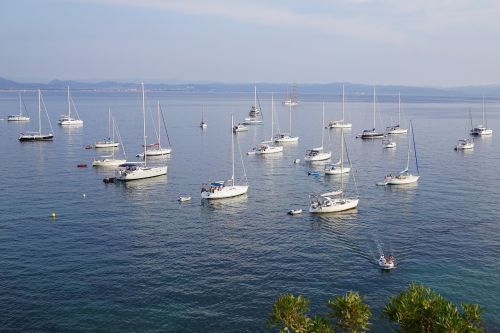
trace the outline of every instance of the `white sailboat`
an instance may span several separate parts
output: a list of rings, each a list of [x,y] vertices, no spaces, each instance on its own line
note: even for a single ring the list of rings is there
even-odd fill
[[[108,112],[108,138],[97,141],[94,146],[99,149],[100,148],[114,148],[119,146],[120,144],[119,142],[115,142],[114,137],[114,127],[112,131],[111,109],[109,107]],[[113,131],[113,138],[111,135]]]
[[[22,109],[24,104],[22,100],[22,96],[20,92],[19,94],[19,114],[15,115],[9,115],[7,119],[9,121],[29,121],[30,119],[30,117],[26,115],[23,115]]]
[[[345,95],[344,84],[342,87],[342,118],[341,120],[331,121],[328,123],[327,128],[331,129],[336,128],[352,128],[352,123],[346,122],[345,119]]]
[[[208,125],[204,119],[204,111],[202,111],[202,119],[200,123],[200,128],[205,129],[209,126]]]
[[[401,112],[401,100],[400,93],[398,93],[398,123],[399,124],[387,127],[386,128],[386,133],[391,135],[398,134],[406,134],[408,130],[400,126],[401,122],[401,116],[400,118]]]
[[[485,115],[485,107],[484,94],[482,97],[482,124],[478,125],[472,129],[470,131],[470,135],[477,136],[482,136],[491,135],[493,134],[493,130],[487,127],[487,125]]]
[[[361,135],[359,137],[362,139],[369,139],[382,138],[384,137],[384,133],[377,132],[376,129],[376,93],[375,88],[374,86],[373,93],[373,129],[368,129],[363,131]]]
[[[136,155],[138,157],[144,158],[144,154],[151,157],[156,156],[161,156],[171,154],[172,150],[170,147],[162,147],[161,144],[161,123],[160,114],[162,118],[163,116],[162,112],[161,114],[161,108],[160,103],[158,100],[157,107],[158,132],[157,130],[156,135],[157,133],[157,142],[152,144],[148,144],[144,152]],[[167,134],[167,140],[168,138],[168,132]],[[156,127],[155,130],[156,131]]]
[[[321,133],[321,139],[322,143],[320,147],[313,148],[309,150],[307,150],[304,159],[307,162],[311,162],[322,161],[327,160],[331,158],[331,152],[325,152],[324,149],[324,132],[323,128],[324,120],[324,102],[323,104],[322,112]]]
[[[113,149],[110,155],[104,155],[99,158],[94,158],[93,163],[92,161],[92,166],[97,167],[117,167],[122,164],[126,162],[126,155],[123,144],[121,145],[123,152],[124,159],[120,158],[115,158],[115,149]],[[110,121],[112,128],[112,135],[109,140],[114,143],[119,145],[122,140],[120,135],[114,118],[113,119],[110,114]],[[120,142],[115,141],[115,131],[117,135]],[[111,146],[114,148],[115,146]]]
[[[231,134],[231,146],[232,168],[232,172],[231,179],[226,182],[222,181],[212,182],[207,183],[202,185],[201,194],[201,198],[209,200],[229,198],[239,196],[247,193],[249,187],[247,182],[245,185],[235,185],[235,171],[234,148],[234,139]],[[231,115],[231,128],[233,128],[233,115]],[[246,180],[246,175],[245,170],[244,175]],[[244,164],[243,166],[243,171],[244,169]]]
[[[54,136],[52,126],[44,103],[42,98],[40,88],[38,91],[38,132],[29,132],[20,134],[19,141],[23,142],[30,141],[52,141]],[[41,133],[41,112],[42,104],[50,127],[50,132],[46,134]]]
[[[408,136],[407,164],[405,169],[400,172],[396,175],[389,174],[385,176],[383,182],[376,184],[379,185],[402,185],[414,183],[418,181],[420,176],[419,175],[419,171],[416,150],[413,127],[410,121],[410,136]],[[411,141],[413,141],[413,148],[415,160],[417,175],[414,175],[409,172],[410,157],[411,151]]]
[[[83,126],[83,120],[80,119],[77,111],[75,107],[75,112],[77,116],[77,118],[71,118],[72,100],[70,96],[69,87],[68,85],[67,90],[68,114],[66,115],[61,115],[60,120],[59,118],[58,124],[62,126],[75,126],[73,127]],[[74,108],[74,104],[73,102],[73,106]]]
[[[263,141],[256,147],[250,152],[248,154],[264,155],[283,152],[283,146],[277,146],[273,145],[274,131],[274,93],[272,96],[272,101],[271,116],[272,120],[271,125],[271,139],[269,140]]]
[[[326,165],[324,169],[325,174],[334,175],[338,175],[350,172],[351,168],[349,167],[344,166],[344,135],[343,130],[341,130],[341,134],[340,155],[340,163],[330,164]]]
[[[298,142],[299,138],[298,136],[293,136],[292,133],[292,106],[293,105],[289,104],[289,132],[287,133],[278,133],[274,138],[274,142],[277,143],[294,143]]]
[[[143,124],[143,132],[144,162],[128,162],[124,163],[119,166],[117,180],[123,181],[127,181],[136,180],[155,177],[165,175],[167,174],[167,167],[166,165],[151,167],[147,165],[147,156],[146,151],[147,147],[146,142],[146,131],[145,108],[145,100],[144,83],[141,83],[142,93],[142,102]]]
[[[288,106],[297,106],[299,102],[297,98],[296,88],[296,84],[294,83],[293,83],[290,91],[289,91],[287,86],[287,94],[285,100],[283,101],[283,105]]]
[[[237,123],[239,124],[233,126],[232,130],[236,135],[236,133],[248,131],[248,127],[241,123]]]
[[[318,195],[312,195],[309,210],[310,213],[331,213],[344,211],[356,208],[358,206],[359,200],[358,196],[350,197],[345,197],[344,195],[345,191],[343,178],[344,172],[340,172],[341,181],[341,185],[340,190],[335,191]],[[347,146],[344,141],[343,129],[341,129],[342,142],[347,152]],[[342,149],[341,160],[341,166],[343,166],[343,153],[344,149]],[[349,171],[351,166],[349,162]],[[353,176],[354,183],[355,183],[354,174]],[[357,193],[357,187],[356,190]]]
[[[241,123],[244,125],[262,125],[263,123],[262,113],[259,103],[258,105],[257,97],[256,86],[254,86],[254,103],[251,108],[249,112],[249,117],[245,118],[245,120]]]
[[[457,144],[455,145],[454,150],[467,150],[472,149],[474,148],[474,144],[473,140],[469,139],[459,139]]]

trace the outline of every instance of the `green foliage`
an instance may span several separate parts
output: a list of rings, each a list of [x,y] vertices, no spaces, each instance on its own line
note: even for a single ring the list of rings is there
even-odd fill
[[[334,299],[328,301],[328,306],[330,309],[328,316],[335,319],[335,328],[341,330],[341,332],[358,333],[366,332],[368,329],[371,312],[369,306],[363,302],[363,299],[357,292],[349,291],[345,296],[338,296]]]
[[[481,310],[478,304],[462,304],[462,312],[453,304],[431,289],[419,284],[413,283],[404,291],[398,295],[390,298],[384,309],[384,315],[391,321],[398,323],[399,327],[398,331],[406,333],[476,333],[483,332],[481,321]]]
[[[310,321],[307,333],[333,333],[335,332],[334,327],[333,327],[328,319],[321,316],[314,316]]]
[[[308,332],[308,328],[310,319],[307,316],[309,301],[308,299],[300,295],[296,297],[292,294],[279,295],[273,306],[271,312],[268,318],[268,325],[272,327],[279,327],[280,332],[285,332],[302,333]]]

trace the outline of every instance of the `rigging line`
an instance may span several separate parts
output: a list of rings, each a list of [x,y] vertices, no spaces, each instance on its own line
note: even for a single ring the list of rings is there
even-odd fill
[[[149,101],[146,96],[145,98],[145,102],[149,111],[150,116],[153,126],[155,133],[157,143],[158,142],[160,141],[159,134],[155,124],[156,124],[156,122],[154,118],[153,111],[150,104],[149,105]],[[159,148],[161,148],[160,146]],[[159,124],[158,125],[159,127]]]
[[[75,102],[74,104],[74,101],[71,95],[70,96],[70,103],[72,104],[77,116],[77,119],[81,119],[80,118]]]
[[[30,116],[27,109],[26,105],[23,99],[22,98],[22,103],[24,107],[25,113],[29,116]]]
[[[248,180],[245,167],[243,160],[243,156],[240,145],[239,141],[239,137],[240,136],[236,135],[236,139],[239,153],[240,154],[240,158],[242,165],[244,177],[246,183],[248,186]],[[233,180],[233,184],[234,186],[234,182]]]
[[[125,159],[127,158],[126,155],[126,153],[123,142],[118,126],[116,123],[116,119],[112,116],[113,125],[114,129],[115,130],[121,146]]]
[[[40,93],[42,105],[44,110],[49,123],[50,128],[51,132],[52,134],[53,132],[53,130],[51,122],[49,117],[48,112],[46,108],[46,106],[43,98]]]
[[[410,122],[410,126],[412,134],[413,145],[414,151],[415,161],[416,163],[417,175],[419,175],[418,159],[417,158],[416,146],[415,142],[413,126],[411,119]]]
[[[160,103],[160,112],[162,120],[166,134],[168,143],[169,145],[170,148],[171,146],[171,144],[168,132],[166,125],[166,124],[163,112],[161,105]]]
[[[354,183],[357,196],[359,197],[359,193],[357,184],[355,176],[355,173],[352,167],[352,165],[346,143],[345,137],[345,135],[343,139],[344,141],[344,145],[348,162],[349,162],[350,172],[352,174]]]

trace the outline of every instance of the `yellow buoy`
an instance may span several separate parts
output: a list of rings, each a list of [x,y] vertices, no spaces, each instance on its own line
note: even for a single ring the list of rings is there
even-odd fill
[[[52,212],[52,218],[55,219],[56,217],[56,213],[54,212]]]

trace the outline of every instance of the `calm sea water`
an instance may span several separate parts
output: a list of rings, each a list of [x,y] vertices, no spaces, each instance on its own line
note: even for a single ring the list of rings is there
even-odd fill
[[[231,94],[147,93],[151,106],[160,99],[173,149],[166,177],[123,184],[103,184],[102,179],[111,173],[91,168],[77,168],[77,163],[90,163],[99,152],[83,148],[108,135],[107,110],[112,107],[130,161],[142,149],[142,119],[139,93],[72,93],[85,126],[76,130],[57,127],[56,118],[67,109],[63,91],[45,93],[45,102],[54,127],[54,143],[19,143],[18,132],[37,129],[35,92],[23,95],[33,120],[23,125],[0,121],[0,148],[3,165],[2,190],[0,194],[0,326],[2,330],[75,331],[146,331],[207,332],[262,331],[275,296],[286,291],[310,296],[313,313],[325,313],[328,299],[352,289],[362,293],[374,311],[372,332],[384,332],[388,325],[378,318],[388,297],[402,291],[413,280],[427,285],[456,302],[479,302],[484,308],[484,317],[491,332],[500,330],[500,247],[499,204],[500,120],[498,103],[487,102],[488,125],[496,131],[492,137],[476,139],[473,152],[457,152],[452,149],[458,139],[467,136],[470,107],[475,124],[480,122],[480,101],[434,103],[423,100],[402,104],[404,124],[413,119],[421,176],[418,185],[403,188],[374,186],[387,173],[402,170],[406,163],[406,135],[396,137],[398,149],[384,152],[380,140],[368,142],[354,138],[363,129],[372,127],[371,102],[346,102],[346,118],[355,124],[345,135],[361,199],[357,211],[336,215],[314,216],[307,213],[309,193],[326,192],[339,186],[339,177],[308,177],[309,166],[293,163],[294,158],[302,159],[306,149],[321,145],[321,101],[326,99],[325,120],[340,118],[340,103],[331,96],[305,96],[293,114],[293,133],[301,137],[299,144],[286,146],[283,153],[273,156],[242,156],[250,186],[248,196],[217,202],[202,202],[199,198],[201,182],[226,179],[230,176],[230,113],[240,122],[247,114],[254,95]],[[238,136],[242,153],[270,135],[270,94],[260,94],[266,123]],[[386,97],[378,106],[377,127],[384,127],[397,120],[396,97]],[[0,94],[0,119],[18,111],[17,93]],[[380,250],[396,255],[398,268],[385,274],[374,263]],[[332,149],[335,161],[339,154],[339,131],[325,131],[325,146]],[[275,103],[280,130],[288,130],[288,109]],[[303,208],[304,214],[292,217],[285,215],[290,208]],[[180,204],[175,200],[180,194],[193,196],[192,202]],[[198,127],[203,109],[209,128],[203,131]],[[236,175],[242,177],[241,160],[237,153]],[[149,137],[154,137],[150,115],[147,116]]]

